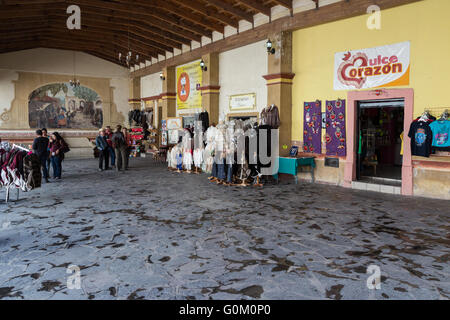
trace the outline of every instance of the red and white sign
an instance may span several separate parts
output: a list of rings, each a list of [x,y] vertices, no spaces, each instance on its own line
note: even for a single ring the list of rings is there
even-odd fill
[[[373,48],[336,53],[335,58],[334,85],[334,90],[349,90],[387,87],[409,85],[410,63],[410,41],[396,44]]]

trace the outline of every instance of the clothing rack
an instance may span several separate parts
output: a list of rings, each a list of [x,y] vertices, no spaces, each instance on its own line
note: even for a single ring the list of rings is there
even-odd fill
[[[11,189],[15,189],[17,190],[16,197],[16,201],[20,200],[19,199],[20,192],[20,188],[17,187],[13,185],[8,186],[4,187],[6,191],[5,199],[5,203],[8,203],[10,199],[10,191]],[[19,149],[26,152],[30,152],[30,150],[21,146],[14,144],[12,145],[12,149]]]
[[[12,147],[13,149],[15,148],[19,149],[23,151],[30,152],[30,150],[21,146],[15,144],[14,143]]]

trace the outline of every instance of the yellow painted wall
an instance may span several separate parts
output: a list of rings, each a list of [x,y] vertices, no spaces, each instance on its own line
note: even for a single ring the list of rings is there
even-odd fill
[[[382,11],[382,30],[370,30],[366,27],[367,15],[300,30],[293,33],[293,71],[296,75],[294,79],[293,90],[293,117],[292,140],[303,141],[303,102],[308,101],[322,100],[324,105],[326,100],[332,100],[338,98],[346,99],[347,91],[333,91],[334,54],[338,52],[368,48],[411,40],[411,75],[409,88],[413,88],[415,92],[415,106],[414,113],[417,117],[427,108],[437,108],[450,107],[449,99],[450,89],[450,0],[423,0],[423,1]]]

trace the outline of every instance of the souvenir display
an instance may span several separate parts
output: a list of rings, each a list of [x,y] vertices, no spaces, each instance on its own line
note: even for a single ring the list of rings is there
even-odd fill
[[[200,128],[195,129],[193,138],[189,130],[185,129],[182,141],[169,150],[169,155],[167,160],[169,169],[178,171],[191,172],[193,168],[195,173],[204,172],[209,174],[209,180],[218,184],[229,185],[247,185],[251,183],[258,186],[263,184],[260,183],[262,165],[258,156],[258,150],[255,150],[253,155],[249,156],[249,141],[255,142],[255,146],[259,146],[259,130],[264,129],[273,129],[268,125],[263,125],[259,126],[251,120],[235,120],[231,121],[222,121],[216,126],[211,126],[203,133],[203,120]],[[268,135],[268,149],[270,157],[270,131]],[[195,142],[194,147],[191,142]],[[239,155],[238,150],[242,151]]]
[[[146,125],[149,127],[151,127],[153,123],[153,111],[150,107],[150,109],[140,110],[137,109],[129,111],[128,116],[128,122],[130,127],[133,126],[137,126],[144,127],[142,126]]]
[[[145,151],[145,147],[143,143],[144,135],[144,130],[141,128],[132,128],[129,133],[131,133],[129,135],[131,143],[130,150],[130,157],[140,157],[142,153],[146,152]]]

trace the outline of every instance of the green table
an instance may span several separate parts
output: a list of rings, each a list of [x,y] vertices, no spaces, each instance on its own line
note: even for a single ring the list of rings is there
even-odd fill
[[[316,181],[315,180],[314,175],[314,169],[316,166],[315,162],[314,157],[301,157],[297,158],[287,157],[279,157],[279,168],[278,173],[279,173],[290,174],[294,176],[296,184],[298,183],[298,178],[297,176],[298,172],[298,168],[305,167],[310,168],[306,171],[299,170],[301,172],[311,172],[312,182]],[[278,175],[277,173],[276,178],[278,181]]]

